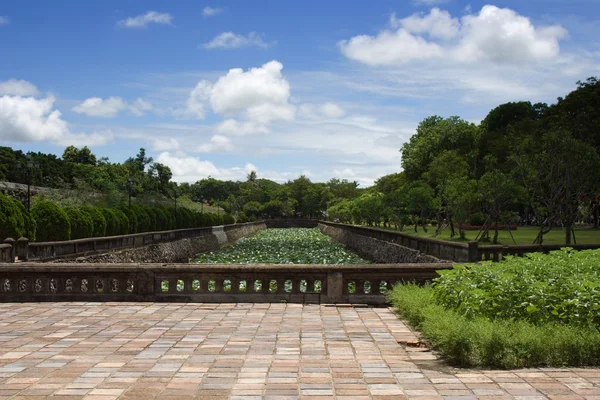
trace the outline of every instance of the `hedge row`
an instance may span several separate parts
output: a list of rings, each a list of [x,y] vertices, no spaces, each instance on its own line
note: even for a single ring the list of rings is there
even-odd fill
[[[131,209],[127,208],[102,208],[87,206],[79,208],[69,207],[62,208],[50,201],[45,200],[38,202],[32,207],[30,217],[23,205],[19,202],[0,193],[0,240],[9,237],[18,238],[24,236],[36,241],[55,241],[93,237],[98,237],[166,230],[213,226],[234,223],[234,218],[230,214],[220,215],[209,213],[197,213],[185,208],[174,209],[160,206],[132,205]]]

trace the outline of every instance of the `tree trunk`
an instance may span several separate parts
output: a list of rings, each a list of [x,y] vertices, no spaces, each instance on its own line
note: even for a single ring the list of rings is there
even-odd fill
[[[451,232],[451,233],[450,237],[453,238],[456,234],[454,225],[452,217],[447,212],[447,216]]]
[[[498,217],[496,217],[494,221],[495,223],[495,231],[492,244],[497,244],[498,242],[498,236],[499,232],[498,227]]]
[[[570,221],[566,224],[565,229],[565,243],[566,245],[570,245],[572,240],[572,235],[573,225],[571,221]]]

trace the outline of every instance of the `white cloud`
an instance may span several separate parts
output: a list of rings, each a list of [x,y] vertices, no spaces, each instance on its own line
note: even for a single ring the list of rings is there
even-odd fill
[[[261,35],[251,31],[247,36],[230,32],[223,32],[214,38],[209,42],[204,44],[203,47],[207,49],[235,49],[245,47],[255,47],[266,48],[270,46],[271,44],[264,41]]]
[[[303,117],[311,119],[318,119],[325,118],[334,119],[342,117],[345,115],[345,110],[337,104],[331,102],[327,102],[323,104],[313,104],[307,103],[301,104],[298,108],[299,114]]]
[[[373,66],[396,65],[413,61],[434,59],[438,62],[474,63],[480,61],[486,61],[501,64],[524,64],[556,59],[560,54],[559,40],[565,37],[567,33],[565,29],[557,25],[535,27],[529,19],[509,9],[486,4],[478,14],[465,15],[459,21],[446,12],[433,7],[428,15],[422,16],[416,14],[403,19],[397,19],[393,14],[390,21],[392,26],[399,27],[397,31],[384,30],[376,36],[360,35],[338,43],[342,52],[348,58]],[[435,39],[443,39],[437,43]],[[426,35],[429,39],[419,35]]]
[[[401,27],[414,34],[427,34],[432,38],[446,39],[446,40],[454,38],[460,33],[460,23],[457,18],[452,18],[449,13],[438,8],[433,8],[428,15],[424,16],[417,14],[401,19],[396,18],[395,12],[390,18],[390,23],[393,28],[399,28]]]
[[[212,162],[195,157],[190,156],[184,153],[178,154],[174,154],[167,152],[163,152],[157,157],[156,161],[169,166],[173,174],[173,180],[177,182],[194,182],[204,178],[211,177],[223,180],[245,180],[248,173],[248,168],[257,168],[248,162],[245,167],[217,168]]]
[[[179,150],[180,148],[180,144],[178,140],[174,138],[165,139],[161,138],[155,138],[152,143],[153,149],[156,151],[168,151]]]
[[[0,16],[0,25],[8,25],[10,23],[10,19],[8,17],[4,16]]]
[[[42,99],[31,97],[11,96],[5,95],[0,98],[0,136],[2,140],[18,142],[49,141],[62,145],[67,144],[77,144],[100,145],[112,140],[111,132],[94,133],[90,134],[70,132],[67,123],[61,117],[61,112],[53,108],[55,99],[52,95]]]
[[[27,81],[23,80],[10,79],[6,81],[0,81],[0,95],[23,96],[35,96],[39,93],[36,86]]]
[[[153,109],[153,107],[151,103],[141,98],[137,98],[129,107],[129,111],[136,116],[143,116],[145,112],[145,111],[149,111]]]
[[[199,146],[196,151],[201,153],[205,153],[226,152],[233,150],[233,145],[230,140],[230,139],[224,136],[220,135],[213,135],[208,143],[204,143]]]
[[[121,27],[130,28],[141,28],[146,26],[151,23],[160,24],[165,24],[169,25],[172,24],[173,16],[168,13],[161,13],[154,11],[148,11],[147,13],[139,15],[135,17],[130,17],[124,20],[118,21],[117,25]]]
[[[216,130],[218,133],[223,134],[237,135],[240,136],[256,134],[265,134],[269,133],[269,129],[264,125],[251,121],[240,122],[234,119],[227,119],[216,125]]]
[[[244,111],[250,119],[263,123],[278,120],[290,120],[294,118],[295,108],[288,103],[290,95],[290,85],[281,72],[283,65],[277,61],[270,61],[262,66],[245,71],[239,68],[231,69],[226,75],[219,78],[212,88],[210,101],[213,111],[225,115],[233,115]]]
[[[210,98],[212,87],[209,81],[201,80],[192,91],[189,96],[186,103],[186,108],[181,116],[190,116],[197,119],[204,119],[206,114],[205,108],[207,102]]]
[[[74,107],[73,111],[95,117],[111,118],[117,115],[121,111],[127,108],[126,103],[119,97],[110,97],[104,100],[102,98],[95,97],[87,99],[82,103]]]
[[[220,8],[215,8],[208,6],[206,6],[203,10],[203,16],[206,17],[210,17],[215,16],[222,13],[224,9]]]

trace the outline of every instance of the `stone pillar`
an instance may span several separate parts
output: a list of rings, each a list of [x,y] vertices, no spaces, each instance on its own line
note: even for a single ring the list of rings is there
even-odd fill
[[[15,246],[16,241],[12,238],[7,238],[4,240],[4,244],[10,245],[11,247],[9,259],[8,263],[14,263],[16,255]]]
[[[476,241],[470,241],[468,244],[468,262],[478,262],[480,261],[479,256],[478,242]]]
[[[16,247],[17,256],[20,262],[21,261],[27,261],[28,259],[28,249],[29,239],[24,237],[22,237],[17,240]]]
[[[344,302],[344,298],[343,293],[344,293],[343,286],[343,274],[339,272],[331,272],[327,274],[327,297],[329,302],[334,303],[340,303]]]

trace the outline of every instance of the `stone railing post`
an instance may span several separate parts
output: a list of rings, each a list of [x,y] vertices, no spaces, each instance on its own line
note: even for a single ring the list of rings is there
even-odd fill
[[[11,246],[9,258],[9,262],[14,264],[16,255],[15,246],[16,241],[12,238],[6,238],[3,243]]]
[[[17,240],[16,247],[17,256],[20,262],[21,261],[27,261],[28,259],[28,251],[29,239],[24,237],[22,237]]]
[[[478,242],[476,241],[470,241],[468,244],[468,261],[471,262],[476,262],[480,261],[479,255]]]
[[[343,289],[343,274],[340,272],[329,272],[327,275],[327,297],[329,302],[335,303],[339,303],[344,302]]]

